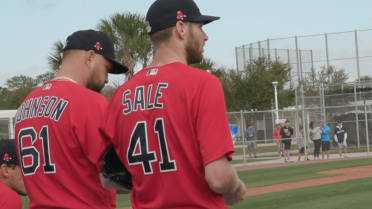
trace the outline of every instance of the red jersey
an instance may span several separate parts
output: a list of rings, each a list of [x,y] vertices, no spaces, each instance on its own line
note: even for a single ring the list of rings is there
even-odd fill
[[[280,133],[280,129],[274,129],[274,136],[273,134],[274,138],[275,139],[277,140],[282,139],[282,137]]]
[[[234,150],[231,138],[222,87],[218,79],[210,73],[178,63],[174,63],[162,66],[143,69],[117,90],[110,101],[108,111],[105,115],[103,135],[111,139],[119,156],[132,175],[133,187],[131,195],[133,209],[194,208],[203,208],[207,209],[226,208],[223,195],[214,193],[209,187],[205,177],[205,166],[210,163],[226,155],[231,161],[231,155]]]
[[[100,137],[99,126],[108,102],[105,97],[88,89],[69,81],[52,81],[46,83],[29,94],[19,108],[16,115],[16,138],[17,152],[23,172],[25,186],[30,199],[30,208],[69,208],[74,209],[115,208],[116,202],[115,191],[106,189],[101,186],[98,167],[101,158],[100,154],[110,145]]]
[[[20,196],[6,185],[4,183],[0,181],[0,208],[3,209],[22,209],[22,200]]]

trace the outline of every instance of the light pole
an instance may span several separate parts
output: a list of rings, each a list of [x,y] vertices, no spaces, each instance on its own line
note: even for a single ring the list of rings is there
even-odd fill
[[[275,99],[275,113],[276,117],[275,122],[277,125],[279,122],[278,107],[277,89],[278,81],[273,81],[272,83],[274,87]]]

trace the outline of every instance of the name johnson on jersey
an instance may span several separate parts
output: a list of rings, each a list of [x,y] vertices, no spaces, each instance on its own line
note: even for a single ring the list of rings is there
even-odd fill
[[[16,124],[24,120],[31,118],[40,118],[42,117],[49,118],[58,122],[69,103],[68,101],[58,97],[54,96],[48,97],[50,96],[45,96],[43,97],[31,98],[22,103],[18,110],[16,114]]]

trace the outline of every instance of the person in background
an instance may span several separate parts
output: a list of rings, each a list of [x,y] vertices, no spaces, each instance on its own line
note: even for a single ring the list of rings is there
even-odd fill
[[[279,156],[283,156],[283,147],[284,149],[282,142],[281,143],[282,137],[280,133],[281,127],[281,125],[280,124],[276,124],[276,128],[274,129],[274,133],[273,135],[274,139],[277,144],[278,148],[278,152]]]
[[[282,141],[284,145],[284,162],[288,162],[290,159],[290,152],[292,137],[294,133],[294,131],[292,127],[290,127],[289,122],[289,120],[286,120],[285,123],[286,124],[282,127],[280,132],[282,137]]]
[[[316,126],[314,121],[311,121],[310,123],[309,136],[311,141],[313,141],[314,145],[314,160],[315,160],[319,159],[321,143],[321,135],[322,131],[321,131],[320,127]]]
[[[236,143],[238,136],[238,126],[231,124],[229,124],[230,128],[231,135],[233,143],[234,144]]]
[[[331,130],[328,125],[322,122],[320,123],[321,129],[322,134],[321,132],[322,152],[322,159],[324,159],[324,155],[326,154],[328,160],[330,157],[330,134]]]
[[[298,150],[299,150],[298,157],[298,162],[301,161],[301,156],[304,155],[304,159],[309,160],[308,156],[309,152],[309,150],[306,141],[304,133],[304,127],[301,125],[299,125],[299,131],[297,140]]]
[[[4,139],[0,141],[0,209],[22,209],[22,198],[18,195],[27,195],[22,176],[21,170],[17,156],[16,151],[14,140]]]
[[[337,125],[334,132],[334,139],[335,141],[338,145],[338,150],[340,158],[342,157],[342,151],[344,148],[344,157],[347,157],[347,133],[346,129],[343,125],[342,121],[338,121]]]
[[[247,129],[245,134],[247,143],[249,158],[250,157],[253,155],[254,158],[256,158],[256,150],[257,146],[256,139],[256,132],[254,127],[254,123],[251,123]]]

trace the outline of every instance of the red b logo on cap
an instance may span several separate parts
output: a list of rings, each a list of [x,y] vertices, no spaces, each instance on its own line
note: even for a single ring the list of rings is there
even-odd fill
[[[94,44],[94,48],[96,48],[96,50],[99,50],[97,51],[102,50],[102,46],[101,46],[100,42],[96,42],[95,46]]]
[[[3,158],[4,161],[8,162],[13,158],[10,157],[8,157],[10,156],[6,153]]]
[[[179,10],[178,12],[177,10],[177,18],[178,20],[182,20],[187,17],[186,15],[182,13],[183,12]]]

